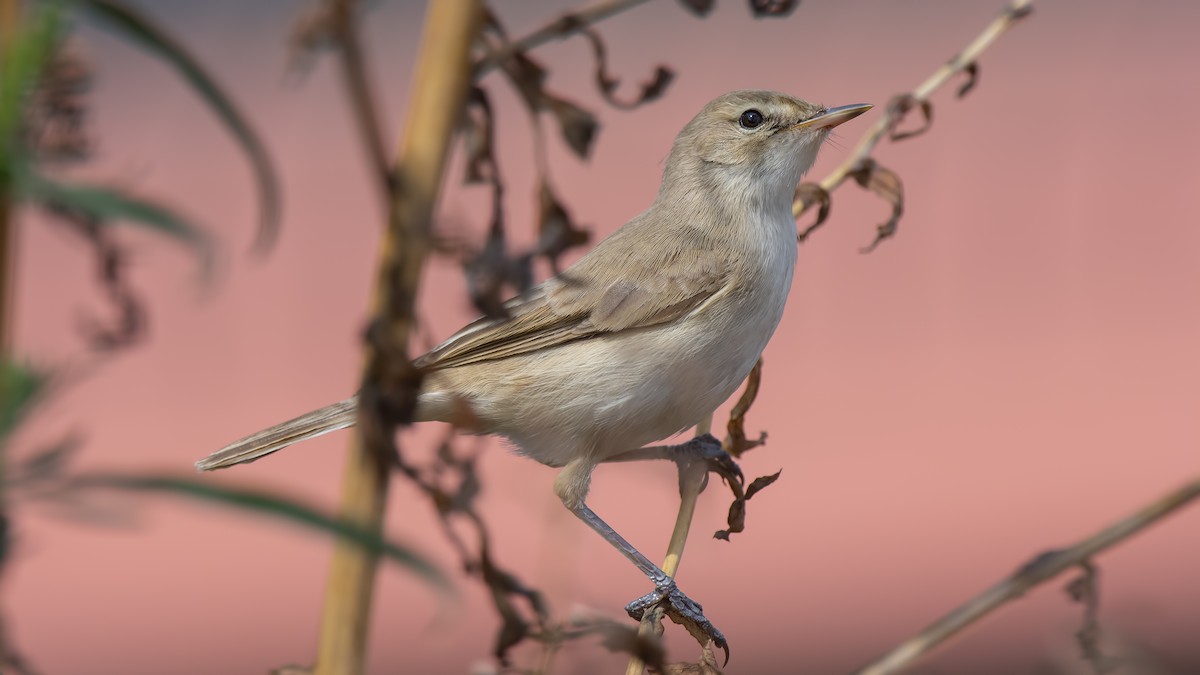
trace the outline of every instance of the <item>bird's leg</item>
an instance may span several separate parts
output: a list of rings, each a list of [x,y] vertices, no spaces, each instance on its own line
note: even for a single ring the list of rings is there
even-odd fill
[[[709,466],[709,471],[714,472],[729,480],[735,479],[742,480],[743,476],[741,469],[731,455],[722,448],[721,442],[711,435],[706,433],[695,437],[683,443],[672,445],[650,446],[628,451],[605,459],[604,462],[621,462],[651,460],[667,460],[675,462],[679,467],[682,480],[684,466],[691,461],[703,461]],[[681,494],[684,486],[680,484]],[[706,486],[702,485],[701,490]]]
[[[703,644],[710,640],[728,653],[728,645],[723,635],[703,614],[702,607],[679,590],[674,579],[646,557],[587,506],[583,501],[594,465],[585,460],[567,464],[555,482],[556,491],[566,507],[613,546],[653,582],[655,590],[629,603],[625,609],[632,618],[640,620],[648,609],[661,604],[666,614],[678,624],[683,626]]]

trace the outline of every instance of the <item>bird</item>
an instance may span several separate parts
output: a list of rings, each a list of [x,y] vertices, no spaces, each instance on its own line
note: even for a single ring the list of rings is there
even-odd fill
[[[414,415],[416,422],[461,420],[465,403],[473,421],[471,432],[506,438],[520,454],[559,470],[552,487],[564,506],[621,552],[654,584],[654,590],[625,607],[635,619],[659,603],[676,623],[690,622],[729,653],[725,638],[672,579],[601,519],[585,502],[594,468],[602,462],[679,457],[681,453],[709,457],[720,448],[700,438],[679,445],[647,446],[693,427],[729,398],[751,371],[782,318],[795,271],[799,244],[791,206],[797,184],[813,164],[831,129],[871,109],[869,103],[827,108],[774,90],[740,90],[721,95],[704,106],[678,133],[666,161],[659,193],[650,207],[614,232],[567,269],[505,302],[506,318],[483,317],[468,325],[413,362],[424,374]],[[355,396],[238,440],[196,463],[199,470],[213,470],[258,459],[294,443],[354,425],[358,413]]]

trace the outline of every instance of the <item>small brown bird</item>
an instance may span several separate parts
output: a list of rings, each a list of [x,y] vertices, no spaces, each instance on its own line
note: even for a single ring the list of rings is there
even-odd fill
[[[688,123],[674,141],[656,202],[563,272],[506,303],[511,319],[480,318],[414,362],[426,372],[416,410],[417,421],[450,421],[459,417],[465,400],[482,432],[508,438],[522,454],[560,470],[553,486],[562,503],[627,557],[654,583],[656,590],[626,606],[635,618],[659,602],[676,621],[691,621],[724,648],[725,639],[672,579],[597,516],[585,503],[593,470],[601,462],[711,454],[712,444],[695,440],[679,446],[641,447],[695,426],[735,392],[762,353],[783,314],[797,258],[797,238],[791,205],[796,185],[814,161],[830,129],[870,109],[865,104],[828,108],[771,91],[735,91],[713,100]],[[300,441],[355,424],[357,399],[352,397],[238,441],[196,463],[203,471],[251,461]]]

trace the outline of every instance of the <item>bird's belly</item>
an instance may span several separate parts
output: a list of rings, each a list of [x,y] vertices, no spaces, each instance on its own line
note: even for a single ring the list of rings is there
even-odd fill
[[[482,423],[482,431],[508,437],[522,453],[546,464],[558,467],[585,454],[602,459],[669,437],[694,425],[732,395],[755,364],[781,317],[787,286],[740,301],[735,297],[672,324],[582,340],[538,353],[443,371],[434,384],[467,400]]]

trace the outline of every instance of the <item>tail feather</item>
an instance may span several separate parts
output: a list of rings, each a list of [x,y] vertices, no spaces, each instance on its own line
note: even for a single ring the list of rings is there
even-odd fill
[[[353,426],[356,422],[358,400],[356,396],[319,409],[248,436],[229,445],[196,462],[197,470],[210,471],[253,461],[293,444],[331,432]]]

